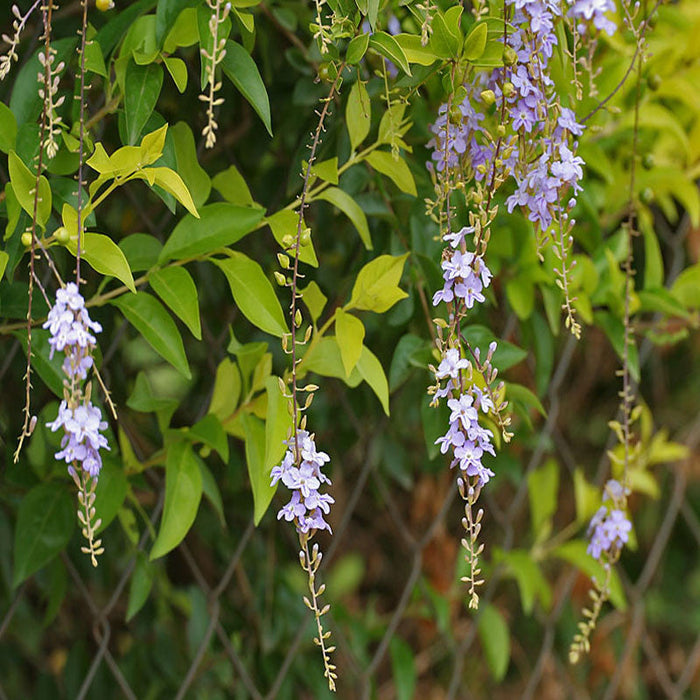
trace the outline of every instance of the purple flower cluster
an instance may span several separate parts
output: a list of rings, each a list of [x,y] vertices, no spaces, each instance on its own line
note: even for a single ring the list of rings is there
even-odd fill
[[[485,299],[482,291],[490,285],[492,274],[481,257],[467,251],[446,249],[441,264],[443,272],[444,285],[442,289],[436,292],[433,297],[433,305],[438,305],[440,301],[451,302],[456,298],[463,300],[466,308],[471,309],[476,302],[482,303]],[[449,242],[454,249],[465,241],[467,235],[474,232],[473,227],[464,227],[459,232],[446,234],[443,239]]]
[[[49,312],[47,321],[43,324],[43,328],[48,328],[51,335],[49,342],[51,347],[50,358],[53,358],[55,351],[64,351],[66,356],[63,365],[63,371],[69,378],[81,380],[86,378],[87,372],[93,364],[92,351],[96,345],[96,339],[91,332],[98,333],[103,329],[100,324],[91,320],[85,307],[85,302],[75,283],[71,282],[56,292],[56,302]]]
[[[103,448],[109,449],[108,441],[99,431],[107,429],[107,423],[101,420],[101,410],[88,401],[72,409],[65,400],[60,403],[58,415],[55,421],[46,425],[54,432],[63,427],[65,433],[61,442],[61,450],[54,455],[57,460],[64,460],[69,466],[69,472],[74,473],[76,464],[80,464],[83,470],[95,479],[101,470],[102,462],[99,450]]]
[[[64,460],[69,466],[69,471],[74,477],[78,467],[92,477],[97,479],[102,465],[99,449],[104,448],[109,449],[107,439],[99,432],[107,429],[107,423],[103,421],[100,409],[82,394],[76,383],[86,378],[88,371],[93,364],[92,352],[96,346],[96,340],[93,334],[102,331],[100,324],[91,320],[85,306],[85,302],[76,284],[71,282],[56,292],[56,300],[43,327],[49,329],[50,358],[57,351],[65,353],[63,369],[69,380],[66,384],[66,397],[60,404],[57,418],[46,426],[54,432],[61,428],[65,429],[61,444],[61,450],[55,454],[56,460]]]
[[[612,504],[603,504],[594,515],[590,523],[587,533],[590,539],[587,552],[596,559],[600,560],[603,553],[611,553],[615,551],[619,551],[628,540],[632,526],[623,508],[616,507],[623,498],[623,488],[615,479],[607,482],[603,498],[605,502],[612,496]]]
[[[475,385],[471,385],[468,390],[457,398],[448,398],[448,406],[451,410],[449,429],[445,435],[437,439],[435,444],[439,444],[442,455],[452,448],[453,458],[451,467],[458,465],[465,477],[478,477],[479,486],[484,486],[495,473],[483,465],[482,458],[486,452],[495,457],[495,451],[491,442],[493,435],[491,431],[482,427],[478,420],[478,408],[486,413],[493,408],[492,402]],[[437,376],[451,370],[448,386],[453,389],[458,381],[460,363],[467,363],[466,360],[453,361],[455,357],[449,356],[449,349],[438,370]],[[454,353],[460,354],[454,348]]]
[[[280,481],[293,492],[291,499],[278,513],[278,520],[282,518],[289,522],[294,521],[297,530],[301,535],[312,531],[325,529],[331,532],[330,526],[322,516],[329,513],[330,506],[335,500],[328,494],[321,494],[318,490],[323,483],[331,484],[330,480],[322,471],[322,466],[331,460],[326,453],[317,451],[313,435],[302,429],[297,429],[296,440],[293,436],[284,443],[288,448],[279,466],[275,466],[271,471],[271,486],[276,485]]]
[[[571,6],[568,15],[578,21],[577,30],[582,34],[586,32],[587,27],[584,21],[591,22],[596,29],[604,31],[611,37],[617,30],[617,25],[605,16],[605,12],[613,12],[616,10],[614,0],[567,0]]]

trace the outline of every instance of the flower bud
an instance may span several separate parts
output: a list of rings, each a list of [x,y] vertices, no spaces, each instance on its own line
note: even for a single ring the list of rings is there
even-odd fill
[[[480,93],[480,97],[485,104],[490,106],[495,103],[496,98],[495,94],[493,90],[485,90]]]
[[[499,124],[496,131],[497,131],[497,135],[501,138],[503,138],[504,137],[506,133],[506,129],[505,125],[501,124]]]
[[[32,232],[26,231],[21,235],[21,242],[24,247],[27,248],[31,247],[33,238]]]
[[[502,91],[505,97],[509,97],[515,93],[515,87],[512,82],[506,81],[503,86]]]
[[[510,46],[505,46],[503,53],[503,61],[505,65],[512,66],[517,62],[518,58],[517,52]]]

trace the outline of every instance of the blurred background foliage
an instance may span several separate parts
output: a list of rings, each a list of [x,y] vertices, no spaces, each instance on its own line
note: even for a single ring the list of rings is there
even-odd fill
[[[318,327],[349,301],[359,270],[380,255],[407,256],[400,285],[407,295],[384,313],[360,312],[367,346],[382,364],[390,396],[390,417],[382,410],[383,381],[353,382],[325,355],[310,376],[321,386],[309,414],[319,448],[331,454],[334,536],[320,535],[341,697],[697,697],[700,684],[700,503],[698,441],[700,266],[700,95],[700,5],[686,0],[656,8],[640,79],[638,149],[633,151],[636,70],[589,123],[579,150],[588,165],[576,214],[574,291],[585,332],[578,343],[563,329],[552,266],[539,264],[532,225],[519,214],[499,213],[486,257],[496,276],[488,304],[473,317],[466,334],[481,346],[499,338],[495,363],[508,383],[516,437],[500,448],[484,503],[485,589],[479,614],[467,611],[459,540],[463,535],[452,473],[432,441],[446,430],[446,413],[427,406],[434,292],[440,285],[438,228],[424,213],[433,188],[427,169],[429,129],[445,96],[443,60],[399,74],[391,85],[409,97],[402,155],[411,173],[402,186],[365,162],[320,178],[353,198],[367,219],[367,233],[330,201],[314,200],[306,215],[319,265],[302,269],[327,299]],[[89,226],[118,243],[141,290],[155,292],[174,312],[191,377],[174,366],[103,296],[122,285],[86,268],[86,296],[103,295],[90,312],[100,323],[101,372],[119,410],[97,493],[106,550],[96,570],[79,551],[80,535],[60,505],[42,520],[41,504],[71,488],[64,466],[53,459],[59,438],[44,427],[57,408],[48,360],[36,359],[32,404],[40,419],[17,464],[11,458],[20,429],[24,366],[22,320],[26,312],[27,260],[20,238],[28,217],[1,201],[6,267],[0,286],[0,431],[4,460],[0,477],[0,687],[3,698],[325,697],[327,692],[302,595],[306,587],[293,530],[275,519],[279,495],[255,528],[250,464],[261,466],[271,378],[289,368],[278,338],[264,332],[232,300],[228,279],[203,254],[185,265],[196,286],[198,310],[177,312],[156,288],[141,282],[185,212],[169,194],[140,180],[125,183],[101,204]],[[231,67],[223,66],[217,145],[204,149],[199,43],[211,10],[196,0],[123,0],[103,14],[90,5],[89,143],[100,143],[108,154],[169,124],[160,162],[180,173],[197,207],[227,202],[269,216],[287,207],[300,192],[302,161],[335,70],[312,40],[313,5],[292,0],[235,0],[230,18]],[[635,537],[621,559],[610,608],[593,637],[591,657],[570,668],[566,654],[597,565],[585,553],[585,530],[611,466],[605,451],[616,445],[608,423],[617,414],[622,339],[624,234],[633,161],[640,235],[633,240],[636,275],[632,302],[637,353],[632,364],[640,402],[631,509]],[[36,54],[41,28],[39,13],[29,21],[13,72],[0,87],[0,148],[30,163],[37,149]],[[167,453],[175,437],[192,445],[204,495],[183,541],[165,556],[149,559],[163,510]],[[345,163],[355,149],[345,108],[359,72],[371,99],[370,144],[377,136],[385,109],[381,54],[371,51],[346,77],[332,105],[317,160]],[[636,50],[628,31],[599,38],[597,92],[574,104],[579,118],[587,114],[624,79]],[[57,49],[70,64],[62,81],[64,123],[73,124],[79,2],[65,0],[52,23]],[[64,138],[48,173],[54,200],[46,235],[62,224],[60,203],[69,201],[77,160],[70,138]],[[234,244],[274,280],[281,235],[262,224]],[[383,3],[378,25],[396,15],[405,33],[421,33],[411,3]],[[69,277],[75,261],[66,247],[50,247],[59,270]],[[158,86],[152,99],[128,103],[136,80]],[[561,94],[572,92],[570,65],[564,57],[555,76]],[[8,154],[0,158],[2,183],[9,182]],[[37,321],[47,314],[40,298],[32,311]],[[353,2],[336,6],[360,19]],[[289,290],[275,288],[286,310]],[[465,34],[474,21],[465,11]]]

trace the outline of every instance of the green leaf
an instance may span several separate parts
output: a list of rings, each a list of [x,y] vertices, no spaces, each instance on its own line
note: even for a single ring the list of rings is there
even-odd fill
[[[369,42],[370,47],[402,69],[408,76],[412,75],[406,55],[401,47],[394,37],[382,31],[378,31],[371,35]]]
[[[272,136],[271,119],[269,101],[266,89],[255,62],[243,46],[229,39],[226,43],[226,54],[221,62],[221,66],[224,72],[254,109],[262,121],[270,136]]]
[[[225,170],[217,174],[212,181],[213,186],[224,198],[228,202],[246,207],[256,205],[247,184],[235,165],[231,165]]]
[[[624,355],[624,347],[625,343],[624,326],[620,319],[607,312],[596,312],[594,315],[595,322],[606,334],[619,358],[622,360]],[[640,376],[638,353],[636,344],[632,335],[628,349],[628,361],[630,373],[635,382],[639,382]]]
[[[414,178],[408,166],[403,158],[399,157],[395,159],[390,152],[383,151],[374,151],[367,156],[366,160],[374,169],[390,178],[401,191],[417,197],[417,193]]]
[[[202,478],[198,462],[189,443],[177,442],[169,445],[166,461],[166,485],[164,509],[159,531],[149,556],[151,561],[163,556],[179,545],[184,538],[194,522],[202,495]]]
[[[227,203],[218,203],[205,206],[201,209],[199,219],[189,215],[185,216],[177,225],[163,247],[159,260],[162,263],[170,260],[192,258],[213,253],[236,242],[255,228],[265,214],[263,210],[246,208]]]
[[[420,36],[406,33],[402,33],[394,36],[395,40],[399,43],[410,63],[415,63],[424,66],[430,66],[440,58],[432,51],[430,45],[426,46],[422,45]]]
[[[346,374],[349,377],[352,371],[359,361],[362,351],[365,334],[365,329],[361,320],[351,314],[344,312],[341,308],[337,308],[335,316],[335,323],[336,339],[341,351],[341,357]]]
[[[544,417],[546,417],[546,412],[539,398],[529,389],[523,385],[506,382],[506,394],[507,398],[523,405],[526,409],[533,408],[539,412]]]
[[[17,124],[15,117],[9,107],[0,101],[0,150],[4,153],[8,154],[16,148]]]
[[[14,193],[21,207],[33,218],[34,212],[36,177],[14,151],[10,151],[8,158],[9,173]],[[37,222],[44,229],[51,212],[52,201],[51,190],[47,179],[42,175],[39,180],[39,192],[37,204]]]
[[[43,566],[66,547],[70,539],[76,519],[72,500],[67,490],[62,485],[54,483],[41,483],[29,491],[21,500],[18,512],[14,543],[13,587],[17,586]]]
[[[517,364],[526,358],[528,353],[524,350],[513,344],[501,339],[496,339],[491,330],[484,326],[478,325],[473,325],[464,329],[463,334],[472,347],[479,347],[484,353],[492,341],[497,340],[498,346],[493,357],[493,365],[500,371],[504,371]]]
[[[362,380],[357,367],[347,378],[342,361],[340,349],[336,337],[322,337],[304,357],[299,371],[312,371],[323,376],[334,377],[341,379],[350,387],[356,387]]]
[[[259,264],[240,252],[227,250],[229,257],[223,260],[212,260],[225,274],[229,283],[234,300],[243,314],[256,326],[265,332],[281,338],[288,330],[283,311],[272,286]]]
[[[486,45],[488,34],[488,25],[484,22],[479,22],[473,26],[470,32],[465,39],[462,54],[463,58],[469,61],[475,61],[483,55]]]
[[[505,286],[506,295],[512,309],[520,320],[527,320],[533,312],[535,299],[533,282],[521,274],[509,279]]]
[[[174,144],[178,172],[192,197],[195,207],[202,207],[209,197],[212,185],[209,176],[199,163],[194,137],[191,128],[184,122],[178,122],[168,130]]]
[[[226,524],[222,499],[219,487],[215,478],[202,459],[197,458],[197,462],[201,473],[203,488],[203,494],[208,499],[219,518],[222,527],[225,527]]]
[[[278,377],[270,374],[265,381],[265,388],[267,396],[267,404],[265,424],[265,449],[264,472],[269,475],[271,469],[281,461],[286,449],[283,441],[287,439],[293,425],[291,415],[289,411],[289,400],[282,395]]]
[[[411,371],[412,359],[413,355],[426,347],[426,341],[418,336],[409,333],[401,337],[395,348],[391,363],[389,374],[389,381],[390,391],[393,392],[407,379]]]
[[[101,76],[107,79],[108,76],[101,47],[99,43],[95,40],[87,42],[85,49],[85,69]]]
[[[57,397],[63,398],[64,392],[63,381],[66,377],[62,370],[62,353],[54,353],[53,359],[49,359],[51,348],[48,343],[49,337],[49,331],[41,328],[34,328],[32,332],[32,368],[37,371],[42,380]],[[25,328],[13,334],[21,340],[21,345],[26,357],[27,343],[27,334]]]
[[[5,270],[9,259],[9,254],[4,251],[0,251],[0,279],[2,279]]]
[[[573,475],[574,489],[574,493],[576,508],[576,522],[580,524],[587,524],[601,505],[601,492],[599,487],[587,481],[581,468],[576,468]]]
[[[254,507],[254,521],[257,526],[268,508],[276,489],[270,485],[270,471],[265,469],[265,455],[266,435],[265,427],[262,421],[250,414],[244,413],[242,419],[245,435],[245,450],[247,466],[253,495]]]
[[[146,168],[139,172],[139,177],[143,177],[151,184],[155,184],[176,198],[194,217],[200,218],[190,193],[181,177],[176,172],[169,168],[165,167],[157,167],[155,168]]]
[[[288,210],[281,210],[266,219],[266,223],[269,225],[275,239],[281,247],[287,251],[283,242],[286,236],[291,236],[295,241],[297,236],[299,216],[297,212]],[[318,267],[318,261],[312,241],[299,246],[299,260],[314,267]]]
[[[402,639],[395,635],[391,637],[390,646],[390,653],[397,700],[410,700],[415,697],[417,674],[413,649]]]
[[[140,233],[134,233],[120,240],[119,246],[126,258],[130,268],[133,271],[141,271],[150,269],[156,265],[163,246],[158,239],[148,234]]]
[[[124,470],[119,462],[108,456],[104,456],[96,489],[96,497],[94,506],[96,511],[95,520],[100,519],[102,524],[96,529],[98,533],[103,531],[112,521],[123,504],[128,490],[128,481]]]
[[[359,361],[357,363],[357,370],[359,374],[370,386],[378,398],[386,415],[390,415],[389,402],[389,391],[388,382],[382,366],[377,357],[365,346],[363,346]]]
[[[551,532],[552,526],[552,519],[557,507],[557,498],[559,483],[559,467],[554,459],[548,459],[544,464],[528,474],[528,492],[530,505],[531,527],[537,541],[541,541],[547,538]]]
[[[172,267],[159,269],[148,279],[151,286],[165,304],[186,324],[192,334],[196,339],[201,340],[201,329],[197,289],[193,279],[184,267]]]
[[[101,274],[116,277],[132,292],[136,292],[132,273],[125,255],[116,243],[108,236],[101,234],[89,232],[83,234],[83,244],[81,250],[81,256],[93,269]],[[77,251],[77,234],[76,237],[69,240],[66,246],[75,257]]]
[[[497,608],[490,604],[485,604],[480,612],[477,624],[480,639],[487,665],[493,677],[497,682],[503,679],[508,668],[510,657],[510,635],[508,627],[502,615]]]
[[[135,567],[131,579],[126,615],[125,620],[128,623],[140,610],[147,600],[152,587],[154,575],[154,567],[148,560],[142,551],[138,551]]]
[[[311,169],[312,174],[325,181],[335,185],[338,185],[338,158],[336,157],[320,162],[314,164]]]
[[[188,77],[186,64],[182,59],[175,57],[166,57],[162,60],[180,93],[184,93],[187,86],[187,81]]]
[[[552,601],[552,594],[551,589],[538,564],[530,551],[516,549],[506,552],[497,548],[494,552],[494,563],[505,563],[508,575],[515,578],[520,594],[523,611],[526,615],[530,615],[534,606],[535,597],[539,600],[544,610],[550,610]]]
[[[341,189],[334,187],[330,187],[317,195],[316,198],[331,203],[343,212],[351,221],[357,230],[365,246],[368,250],[372,250],[372,243],[366,217],[364,213],[360,207],[352,197]]]
[[[572,540],[558,547],[553,551],[553,555],[572,564],[588,576],[594,578],[601,583],[606,580],[606,574],[601,563],[587,553],[588,542],[582,540]],[[623,611],[627,609],[627,604],[623,588],[618,574],[614,566],[611,571],[610,592],[610,601],[618,610]]]
[[[369,133],[371,121],[371,101],[364,84],[359,80],[352,85],[346,108],[345,115],[348,132],[350,137],[351,147],[353,151],[362,143]]]
[[[432,29],[432,33],[430,41],[430,47],[435,54],[440,57],[446,59],[454,59],[458,57],[462,46],[462,39],[460,30],[454,31],[454,26],[447,22],[445,16],[439,12],[433,16]]]
[[[229,453],[228,438],[219,419],[215,414],[209,413],[200,420],[194,425],[190,427],[187,433],[190,438],[203,443],[218,453],[224,463],[228,463]]]
[[[175,24],[181,12],[185,9],[193,6],[197,4],[197,0],[158,0],[156,12],[156,21],[155,25],[156,39],[158,46],[162,46],[165,38]]]
[[[320,289],[315,281],[311,281],[307,287],[300,291],[304,302],[308,309],[314,324],[316,324],[327,302],[327,298]]]
[[[152,113],[160,94],[163,81],[163,71],[160,65],[152,63],[142,66],[130,60],[126,69],[125,84],[129,86],[124,95],[124,104],[126,124],[127,143],[132,145],[136,143],[141,133]]]
[[[353,309],[366,310],[382,313],[392,307],[395,303],[409,295],[398,287],[402,275],[404,264],[408,256],[408,252],[401,256],[382,255],[369,262],[360,270],[354,285],[350,301],[345,310]]]
[[[127,319],[143,336],[148,343],[168,362],[184,376],[190,380],[191,375],[180,334],[174,322],[160,303],[153,296],[140,291],[135,294],[125,295],[110,302],[119,308]]]
[[[369,45],[369,34],[365,33],[354,37],[348,45],[346,53],[346,63],[349,65],[354,65],[359,63],[365,55]]]
[[[217,368],[213,392],[208,412],[216,416],[222,421],[231,417],[238,405],[241,391],[241,379],[239,370],[235,363],[229,358],[224,358]]]

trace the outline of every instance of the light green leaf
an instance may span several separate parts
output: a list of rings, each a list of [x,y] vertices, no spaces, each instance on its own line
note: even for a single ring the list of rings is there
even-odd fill
[[[177,88],[180,93],[184,93],[187,86],[187,80],[188,76],[187,71],[187,67],[185,63],[182,59],[175,57],[164,57],[163,61]]]
[[[34,216],[34,209],[36,181],[36,177],[14,151],[10,151],[8,159],[9,174],[15,196],[23,209],[32,217]],[[39,192],[37,204],[37,223],[44,229],[51,212],[52,200],[51,190],[47,179],[42,175],[39,180]]]
[[[430,45],[426,46],[422,45],[420,36],[406,33],[402,33],[394,36],[395,40],[399,43],[405,54],[409,63],[413,63],[425,66],[430,66],[440,58],[432,51]]]
[[[129,322],[140,332],[148,343],[167,361],[189,380],[191,376],[181,336],[174,322],[160,303],[153,296],[140,291],[135,294],[122,296],[110,302],[120,309]]]
[[[245,435],[245,450],[247,466],[253,494],[254,508],[254,521],[257,526],[268,508],[277,487],[270,486],[270,471],[265,468],[266,431],[263,422],[251,414],[245,413],[242,417]]]
[[[488,34],[488,25],[484,22],[480,22],[475,24],[465,39],[462,54],[463,58],[469,61],[474,61],[478,59],[483,55],[486,45]]]
[[[262,330],[278,337],[282,337],[288,330],[283,311],[272,286],[259,264],[240,252],[228,251],[229,258],[212,261],[224,272],[229,283],[234,300],[243,314],[256,326]]]
[[[593,558],[587,551],[588,542],[582,540],[572,540],[558,547],[553,551],[553,555],[570,563],[590,577],[602,582],[606,580],[606,574],[601,563]],[[623,611],[627,609],[627,603],[619,575],[614,567],[611,571],[610,592],[610,601],[618,610]]]
[[[311,281],[305,289],[300,290],[302,298],[310,313],[314,324],[316,324],[327,302],[327,298],[320,289],[315,281]]]
[[[462,39],[461,32],[458,25],[453,22],[448,22],[446,16],[439,12],[433,17],[430,45],[435,54],[442,58],[449,59],[453,59],[457,58],[462,47]]]
[[[371,102],[364,84],[359,80],[353,84],[347,102],[345,115],[347,128],[350,136],[351,147],[353,151],[362,143],[367,136],[369,132],[371,121]]]
[[[194,522],[202,495],[202,478],[198,462],[193,452],[191,445],[185,442],[177,442],[169,445],[166,461],[166,487],[164,509],[159,531],[149,557],[151,561],[164,555],[179,545],[184,538]]]
[[[370,47],[402,69],[408,76],[412,75],[406,55],[401,47],[394,37],[382,31],[378,31],[371,35],[369,42]]]
[[[368,155],[366,160],[374,169],[390,178],[401,191],[416,196],[417,194],[414,178],[408,166],[403,158],[394,159],[391,153],[384,151],[374,151]]]
[[[195,338],[201,341],[201,330],[197,288],[190,274],[182,267],[167,267],[156,271],[149,279],[150,285],[162,300],[187,326]]]
[[[297,212],[288,210],[281,210],[266,219],[266,223],[269,225],[275,239],[282,248],[286,248],[283,242],[285,236],[291,236],[295,241],[297,234],[299,217]],[[318,267],[318,261],[313,244],[311,239],[307,244],[299,246],[299,260],[314,267]],[[288,254],[294,252],[284,249]],[[302,223],[302,229],[306,224]]]
[[[538,542],[547,538],[551,532],[552,524],[552,518],[556,510],[559,481],[559,467],[554,459],[549,459],[542,465],[527,475],[530,507],[531,528]]]
[[[76,520],[73,503],[68,491],[59,484],[46,482],[34,487],[22,498],[19,507],[15,532],[14,547],[13,587],[16,587],[31,575],[51,561],[69,542]]]
[[[91,265],[93,269],[101,274],[117,277],[132,293],[136,292],[132,273],[125,255],[116,243],[106,235],[89,232],[83,234],[83,244],[81,248],[81,258]],[[77,252],[77,236],[68,240],[67,247],[74,256]]]
[[[410,700],[415,698],[417,675],[414,652],[411,646],[398,636],[392,635],[390,643],[390,653],[392,665],[392,671],[396,693],[397,700]]]
[[[408,256],[408,252],[401,256],[382,255],[369,262],[359,272],[353,288],[351,299],[345,309],[367,310],[382,313],[392,307],[396,303],[409,295],[398,287],[402,275],[404,264]]]
[[[164,246],[159,259],[160,263],[175,259],[193,258],[213,253],[236,242],[254,229],[264,215],[264,210],[246,208],[227,203],[216,203],[202,207],[199,219],[189,215],[185,216],[176,226]]]
[[[539,599],[542,606],[545,610],[550,610],[552,601],[552,594],[551,589],[538,564],[530,551],[516,549],[506,552],[497,548],[494,552],[494,563],[502,562],[506,564],[507,575],[512,576],[516,580],[520,594],[523,611],[526,615],[530,615],[534,606],[535,598]]]
[[[15,117],[10,109],[4,102],[0,102],[0,150],[4,153],[8,154],[16,148],[17,124]]]
[[[169,168],[165,167],[158,167],[156,168],[145,168],[138,174],[154,184],[157,185],[176,198],[194,217],[199,218],[199,215],[193,201],[189,191],[182,179],[176,172]]]
[[[223,196],[225,200],[231,203],[247,207],[255,204],[247,184],[235,165],[231,165],[225,170],[219,173],[213,178],[212,183],[213,187]]]
[[[239,370],[235,363],[227,357],[223,359],[217,368],[213,392],[208,412],[216,416],[222,421],[231,417],[238,405],[241,391],[241,379]]]
[[[283,441],[287,439],[292,428],[292,418],[289,410],[289,400],[282,395],[279,383],[279,377],[270,374],[265,381],[265,388],[267,395],[267,405],[265,425],[265,460],[264,465],[265,473],[269,474],[273,466],[277,465],[281,461],[286,449]]]
[[[254,109],[267,129],[268,133],[272,136],[271,119],[269,101],[266,89],[255,62],[243,46],[229,39],[226,43],[226,53],[221,63],[222,68],[224,72]]]
[[[576,468],[573,475],[574,489],[574,495],[576,507],[576,522],[580,524],[587,524],[601,505],[601,491],[599,487],[587,481],[581,468]]]
[[[342,211],[351,221],[357,230],[365,246],[368,250],[372,250],[372,243],[366,217],[361,208],[351,196],[342,190],[336,187],[330,187],[317,195],[317,198],[328,202],[332,204]]]
[[[349,65],[354,65],[359,63],[366,53],[369,43],[369,34],[363,33],[353,38],[348,45],[346,53],[346,63]]]
[[[108,76],[101,47],[98,42],[93,40],[86,43],[85,50],[85,68],[87,71],[91,71],[107,79]]]
[[[336,339],[341,351],[341,357],[346,374],[349,377],[352,371],[359,361],[362,351],[365,334],[365,329],[361,320],[351,314],[344,312],[341,308],[337,308],[335,316],[335,323]]]
[[[338,184],[338,158],[336,157],[320,162],[314,164],[311,169],[312,174],[329,183],[336,185]]]
[[[510,657],[510,635],[508,627],[501,613],[492,604],[486,604],[480,612],[478,620],[478,631],[486,662],[493,677],[497,682],[503,679],[508,668]]]
[[[355,387],[364,379],[360,374],[357,367],[352,371],[349,377],[346,376],[345,370],[336,336],[331,337],[322,337],[303,358],[303,362],[299,365],[300,373],[311,371],[323,376],[335,377],[341,379],[350,387]]]
[[[128,144],[135,144],[154,109],[160,93],[163,81],[163,71],[160,65],[153,63],[142,66],[130,60],[126,69],[125,84],[129,86],[124,95],[124,104],[126,123],[127,140]]]
[[[9,254],[4,251],[0,251],[0,279],[2,279],[5,270],[9,259]]]
[[[365,346],[363,346],[360,358],[357,364],[357,370],[359,374],[370,386],[378,398],[386,415],[390,415],[389,402],[389,391],[388,382],[382,366],[377,357]]]
[[[187,430],[189,438],[201,442],[217,452],[224,463],[228,463],[229,453],[228,438],[218,417],[211,413],[209,413]]]

